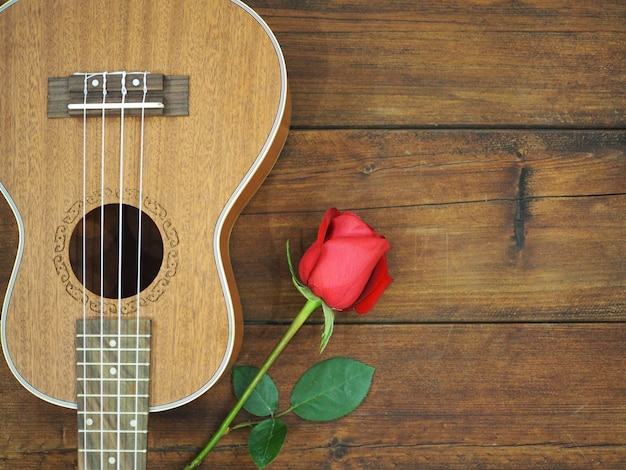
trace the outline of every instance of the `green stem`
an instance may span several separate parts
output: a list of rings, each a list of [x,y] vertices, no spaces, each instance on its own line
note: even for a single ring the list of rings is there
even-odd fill
[[[201,451],[191,463],[185,466],[183,470],[190,470],[198,467],[206,456],[215,446],[218,442],[229,430],[230,425],[251,395],[258,384],[274,362],[295,334],[305,322],[314,310],[321,306],[321,299],[308,300],[293,321],[278,343],[270,353],[260,368],[255,376],[237,402],[226,417],[218,429]]]
[[[229,428],[229,431],[232,431],[248,427],[254,427],[262,422],[267,418],[263,418],[265,419],[254,421],[249,421],[238,424]],[[281,417],[292,412],[297,407],[290,407],[276,414],[272,415],[272,418],[276,419]]]

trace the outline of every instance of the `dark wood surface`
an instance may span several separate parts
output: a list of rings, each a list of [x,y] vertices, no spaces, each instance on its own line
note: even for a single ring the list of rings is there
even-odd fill
[[[338,314],[334,335],[323,358],[339,355],[357,358],[377,368],[371,393],[356,413],[333,423],[309,423],[288,416],[289,434],[273,469],[477,468],[626,469],[626,4],[619,0],[442,1],[388,0],[249,0],[276,33],[285,53],[293,99],[292,131],[275,168],[237,222],[231,240],[232,257],[244,307],[246,330],[239,364],[259,365],[302,304],[289,279],[284,251],[287,238],[297,260],[312,241],[323,213],[329,206],[354,210],[390,240],[389,266],[395,281],[369,315]],[[42,402],[20,387],[2,360],[0,364],[0,469],[63,469],[76,467],[76,413]],[[150,415],[148,469],[181,468],[211,435],[234,401],[228,379],[186,407]],[[321,315],[317,314],[298,334],[271,371],[286,405],[292,384],[308,366],[317,362]],[[229,433],[201,468],[254,468],[246,450],[247,431]],[[4,290],[16,244],[15,224],[5,203],[0,204],[0,280]]]

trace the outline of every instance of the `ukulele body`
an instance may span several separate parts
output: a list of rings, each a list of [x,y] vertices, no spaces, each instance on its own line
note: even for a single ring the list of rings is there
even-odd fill
[[[76,323],[80,318],[132,319],[137,317],[151,321],[150,411],[165,410],[188,402],[212,387],[236,356],[242,337],[241,308],[229,258],[228,239],[235,219],[272,167],[286,139],[289,113],[285,65],[278,44],[264,22],[239,0],[147,0],[141,1],[115,0],[19,0],[0,14],[0,191],[14,211],[19,231],[19,245],[3,306],[1,327],[3,351],[13,373],[26,388],[44,400],[67,407],[76,407]],[[187,77],[187,115],[125,115],[49,117],[49,78],[107,71],[147,72],[168,77]],[[142,265],[141,293],[108,294],[98,273],[87,273],[94,262],[107,277],[119,262],[114,233],[94,215],[103,213],[108,221],[127,218],[124,251],[137,233],[148,234],[144,246],[130,255]],[[141,213],[143,232],[134,227]],[[120,78],[111,74],[110,83]]]

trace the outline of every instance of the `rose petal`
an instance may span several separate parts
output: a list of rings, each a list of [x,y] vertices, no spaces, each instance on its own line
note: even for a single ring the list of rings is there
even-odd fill
[[[331,208],[326,211],[319,228],[317,239],[307,250],[301,259],[298,268],[298,273],[301,281],[307,284],[310,275],[314,267],[317,262],[330,225],[332,220],[337,217],[340,213],[336,208]]]
[[[301,280],[304,284],[308,284],[310,276],[319,258],[321,251],[322,245],[317,242],[314,242],[301,258],[298,268],[298,274]]]
[[[336,309],[344,309],[351,308],[355,302],[362,294],[376,266],[383,255],[390,247],[388,241],[382,237],[345,237],[329,239],[323,246],[317,263],[309,275],[307,285],[330,306]]]
[[[347,211],[335,217],[332,221],[326,235],[326,240],[337,237],[343,237],[345,236],[354,237],[370,236],[383,237],[378,234],[357,215],[351,212]]]
[[[326,240],[328,231],[332,221],[341,215],[341,212],[335,208],[331,208],[326,211],[318,230],[317,242],[323,243]]]
[[[359,300],[356,301],[354,307],[355,311],[360,314],[366,314],[377,302],[383,293],[393,280],[389,274],[385,255],[383,256],[378,263]]]

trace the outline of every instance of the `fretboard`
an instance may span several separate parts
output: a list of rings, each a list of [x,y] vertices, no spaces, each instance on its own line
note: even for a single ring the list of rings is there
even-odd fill
[[[146,466],[150,356],[150,320],[126,320],[88,319],[77,321],[77,340],[76,344],[78,424],[78,461],[80,470],[130,469],[143,470]]]

